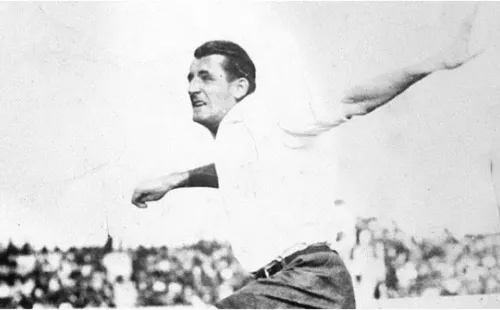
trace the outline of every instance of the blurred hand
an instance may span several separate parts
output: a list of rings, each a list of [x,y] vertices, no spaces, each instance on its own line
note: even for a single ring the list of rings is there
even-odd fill
[[[140,208],[147,208],[146,202],[157,201],[164,197],[168,192],[181,186],[187,179],[187,175],[184,173],[174,173],[164,177],[144,182],[137,186],[133,193],[131,201],[134,205]]]
[[[469,50],[470,46],[471,36],[478,9],[478,4],[476,4],[471,12],[461,24],[457,36],[449,47],[438,54],[438,60],[441,68],[449,70],[457,68],[468,62],[470,60],[476,57],[485,50],[481,49],[473,53]]]

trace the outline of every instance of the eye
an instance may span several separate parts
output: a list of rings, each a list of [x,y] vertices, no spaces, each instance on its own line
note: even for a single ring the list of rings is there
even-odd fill
[[[210,74],[206,73],[202,73],[201,72],[200,77],[203,81],[209,81],[213,80],[213,78]]]

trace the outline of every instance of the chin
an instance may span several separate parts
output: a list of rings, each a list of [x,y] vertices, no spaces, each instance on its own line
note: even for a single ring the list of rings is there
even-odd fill
[[[204,121],[206,121],[206,119],[202,117],[201,117],[198,115],[193,115],[192,120],[194,121],[192,122],[198,123],[203,125]]]
[[[204,117],[201,117],[197,115],[193,115],[193,119],[192,117],[193,122],[197,123],[205,127],[209,126],[211,123],[209,119]]]

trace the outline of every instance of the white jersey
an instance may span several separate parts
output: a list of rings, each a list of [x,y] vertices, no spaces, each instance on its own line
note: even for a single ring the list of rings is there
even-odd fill
[[[294,113],[282,113],[277,116],[262,109],[262,103],[256,95],[251,95],[236,105],[226,116],[219,127],[216,139],[216,168],[219,179],[219,188],[225,201],[231,228],[230,241],[237,259],[249,271],[257,270],[287,250],[298,245],[329,241],[334,249],[339,232],[343,231],[344,236],[349,235],[353,240],[354,228],[354,220],[350,214],[340,206],[336,206],[335,201],[340,198],[335,190],[336,169],[337,161],[335,154],[325,154],[318,148],[317,143],[323,133],[335,131],[335,127],[346,121],[339,104],[328,111],[322,111],[307,102],[294,106]],[[318,120],[319,113],[328,113],[324,118]],[[335,139],[335,133],[328,135],[328,139]]]

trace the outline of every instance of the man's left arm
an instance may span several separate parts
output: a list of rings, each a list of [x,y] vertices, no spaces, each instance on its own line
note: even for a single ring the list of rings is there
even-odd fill
[[[399,70],[378,76],[366,82],[356,85],[345,92],[341,100],[344,113],[347,118],[357,115],[364,115],[371,112],[387,103],[416,83],[432,73],[441,70],[451,70],[461,66],[481,53],[481,51],[472,54],[469,50],[469,45],[474,21],[476,17],[477,9],[477,4],[474,10],[462,23],[460,27],[458,36],[449,47],[436,55],[430,57],[414,65],[403,68]]]

